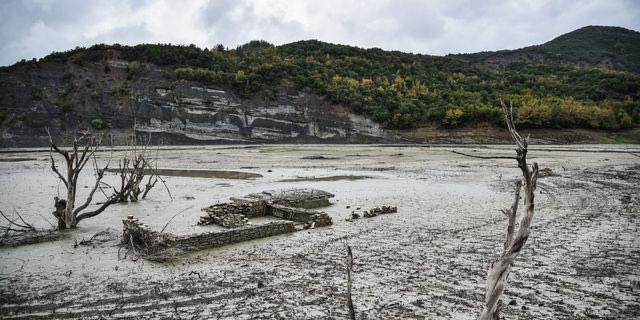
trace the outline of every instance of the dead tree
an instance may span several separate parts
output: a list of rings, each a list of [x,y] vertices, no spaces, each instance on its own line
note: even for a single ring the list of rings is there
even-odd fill
[[[52,213],[56,218],[58,222],[58,228],[74,228],[81,220],[98,215],[110,205],[115,203],[113,197],[107,199],[100,208],[94,211],[82,212],[89,206],[96,191],[100,186],[106,167],[102,169],[95,167],[96,180],[94,186],[84,203],[76,208],[76,200],[77,182],[83,169],[89,160],[93,158],[95,163],[94,155],[99,147],[99,142],[86,132],[78,138],[74,137],[71,150],[62,150],[54,142],[49,134],[51,167],[53,171],[64,185],[66,189],[66,199],[54,198],[56,210]],[[64,158],[66,165],[66,177],[61,174],[56,165],[56,163],[52,154],[54,151],[59,154]]]
[[[51,167],[53,171],[64,185],[67,191],[65,199],[54,197],[56,210],[52,213],[57,219],[59,229],[76,227],[81,220],[98,215],[111,205],[118,202],[137,201],[141,193],[143,200],[149,191],[153,188],[158,180],[162,181],[171,198],[171,194],[163,179],[158,176],[152,165],[153,161],[147,160],[145,152],[148,145],[144,147],[142,152],[137,151],[134,134],[132,143],[133,155],[130,159],[127,155],[120,161],[118,170],[112,170],[108,168],[109,162],[102,168],[98,167],[95,154],[100,145],[100,139],[96,140],[86,132],[78,138],[74,137],[71,150],[62,150],[55,144],[49,133]],[[95,183],[84,203],[76,208],[76,200],[77,182],[84,167],[93,158],[95,174]],[[106,171],[117,172],[120,177],[120,184],[117,188],[110,186],[102,181]],[[85,211],[91,203],[94,195],[98,189],[107,198],[95,211]],[[60,154],[64,158],[66,165],[66,176],[61,174],[57,167],[53,156],[53,152]],[[140,186],[145,177],[149,178],[143,190]],[[111,188],[112,192],[109,196],[104,190],[104,186]]]
[[[156,184],[160,180],[163,184],[171,199],[171,194],[164,180],[160,178],[154,166],[154,162],[157,168],[157,160],[147,158],[147,152],[148,143],[139,151],[136,146],[135,140],[132,144],[132,154],[119,161],[119,166],[116,171],[120,179],[121,190],[115,190],[121,194],[119,202],[137,202],[140,198],[145,199],[148,193]],[[145,178],[148,178],[146,183],[143,187],[142,184]]]
[[[67,229],[76,227],[79,222],[85,219],[96,216],[103,212],[106,208],[115,203],[120,199],[121,193],[116,192],[110,196],[106,196],[106,200],[95,210],[89,211],[85,211],[91,203],[95,192],[100,189],[102,191],[102,181],[105,172],[108,168],[108,163],[102,168],[98,168],[95,153],[98,149],[100,145],[100,139],[97,140],[86,132],[79,137],[74,137],[71,150],[64,150],[56,146],[49,134],[50,148],[51,169],[55,173],[66,188],[66,198],[62,199],[58,197],[54,197],[54,201],[55,211],[51,213],[56,217],[59,229]],[[93,158],[95,174],[95,182],[89,194],[85,200],[81,205],[76,206],[76,202],[77,182],[85,166]],[[53,156],[53,151],[59,154],[65,159],[66,169],[66,176],[62,175],[59,171]],[[124,185],[121,189],[126,192],[128,187]]]
[[[118,172],[122,186],[127,186],[127,189],[123,191],[120,201],[123,202],[129,201],[134,202],[138,201],[140,197],[144,199],[150,190],[154,187],[158,180],[158,176],[154,172],[151,162],[148,161],[143,154],[138,154],[132,159],[125,158],[120,161]],[[147,176],[148,178],[147,184],[141,187],[143,181]]]
[[[501,105],[505,114],[506,122],[512,139],[516,145],[516,159],[523,176],[523,180],[516,183],[516,189],[513,203],[510,209],[503,211],[507,216],[508,222],[503,252],[493,263],[488,271],[486,286],[485,304],[479,320],[499,320],[499,300],[506,287],[512,264],[523,248],[529,236],[531,223],[534,213],[534,193],[538,176],[538,165],[534,162],[531,167],[527,164],[528,142],[530,137],[522,138],[514,127],[512,104],[509,109],[501,98]],[[521,216],[518,224],[516,225],[518,207],[521,187],[524,191],[524,212]]]

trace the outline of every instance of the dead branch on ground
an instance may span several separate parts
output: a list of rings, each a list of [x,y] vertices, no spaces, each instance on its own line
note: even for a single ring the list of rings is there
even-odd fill
[[[483,156],[473,155],[452,150],[453,153],[470,157],[482,159],[510,159],[517,160],[517,158],[516,157],[508,156]]]
[[[5,238],[10,236],[14,234],[19,234],[33,231],[37,231],[29,222],[28,224],[16,210],[15,212],[18,218],[11,219],[8,217],[0,209],[0,214],[2,217],[8,224],[4,225],[0,225],[0,238]]]
[[[347,304],[349,311],[349,318],[352,320],[356,320],[356,314],[354,306],[352,299],[352,280],[351,275],[353,267],[353,257],[351,247],[347,245],[347,252],[348,256],[347,265]]]
[[[169,244],[172,236],[170,233],[166,233],[165,230],[175,217],[181,214],[194,206],[189,206],[174,215],[167,221],[159,232],[151,232],[140,229],[129,230],[128,237],[123,238],[122,246],[127,249],[121,258],[119,249],[118,254],[119,259],[126,259],[130,254],[134,261],[140,258],[152,261],[163,262],[178,260],[184,263],[187,262],[181,257],[192,248],[176,247]]]
[[[527,163],[527,157],[529,137],[522,138],[515,129],[512,106],[509,109],[501,98],[500,100],[505,116],[509,132],[516,146],[516,159],[523,176],[523,180],[516,183],[516,189],[513,203],[510,209],[502,211],[507,215],[508,223],[503,253],[495,260],[488,271],[486,286],[485,305],[479,319],[484,320],[499,320],[499,300],[506,287],[512,264],[521,251],[529,237],[531,223],[534,213],[534,196],[538,175],[538,165],[534,162],[531,168]],[[519,223],[516,225],[519,198],[521,188],[524,189],[524,212],[520,218]]]
[[[20,213],[14,210],[14,212],[17,217],[12,218],[8,217],[5,213],[0,210],[0,215],[5,222],[4,224],[0,225],[0,246],[16,246],[32,244],[47,241],[52,241],[60,239],[63,236],[55,229],[37,229],[30,223],[26,222],[20,214]]]
[[[99,243],[109,241],[113,239],[114,237],[112,233],[108,227],[107,229],[100,231],[95,234],[88,240],[83,239],[83,240],[77,243],[80,245],[86,246],[90,245],[94,245],[95,243]]]

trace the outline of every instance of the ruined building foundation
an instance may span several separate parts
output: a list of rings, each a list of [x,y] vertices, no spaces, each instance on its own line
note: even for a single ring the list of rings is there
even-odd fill
[[[148,226],[132,216],[128,216],[123,222],[123,243],[142,243],[159,248],[178,248],[188,251],[207,249],[245,241],[294,232],[300,230],[331,225],[333,220],[325,213],[310,209],[330,205],[329,199],[335,195],[324,191],[313,189],[290,189],[288,190],[266,191],[261,193],[251,194],[243,198],[234,199],[228,203],[215,204],[202,210],[206,213],[199,220],[200,225],[216,224],[228,229],[226,230],[207,232],[189,235],[176,235],[154,231]],[[271,216],[283,219],[256,225],[249,224],[250,219],[263,216]]]

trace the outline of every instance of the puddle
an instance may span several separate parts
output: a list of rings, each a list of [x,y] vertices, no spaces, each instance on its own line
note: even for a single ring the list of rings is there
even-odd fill
[[[346,180],[353,181],[365,179],[369,179],[374,178],[370,176],[348,175],[335,175],[337,176],[315,177],[299,177],[288,179],[279,180],[279,182],[289,182],[312,181],[333,181]]]
[[[8,158],[4,159],[0,159],[0,162],[17,162],[32,161],[36,161],[39,159],[35,158]]]
[[[252,179],[262,177],[261,174],[246,172],[237,171],[215,170],[204,170],[182,169],[157,169],[153,170],[145,170],[145,174],[151,174],[155,171],[158,175],[163,176],[193,177],[198,178],[208,178],[231,179]],[[119,169],[108,169],[107,172],[117,173]]]
[[[306,156],[299,159],[308,160],[332,160],[339,159],[341,158],[335,157],[331,157],[320,155],[315,155],[311,156]]]

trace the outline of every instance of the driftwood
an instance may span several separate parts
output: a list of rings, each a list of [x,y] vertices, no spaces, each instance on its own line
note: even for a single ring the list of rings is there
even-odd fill
[[[526,161],[529,137],[522,138],[515,129],[512,108],[508,108],[501,98],[500,101],[504,112],[509,132],[516,146],[516,159],[523,176],[522,181],[517,181],[514,201],[510,209],[502,211],[507,215],[508,223],[503,253],[495,260],[488,271],[486,286],[485,304],[479,320],[499,320],[499,300],[506,287],[512,264],[521,251],[529,237],[531,223],[534,213],[534,193],[538,176],[538,165],[534,162],[530,168]],[[521,188],[524,192],[524,212],[521,216],[518,224],[516,225],[518,206]]]
[[[36,229],[32,224],[25,221],[19,213],[15,211],[16,218],[11,219],[0,210],[0,215],[5,222],[0,227],[0,246],[16,246],[25,245],[60,239],[64,235],[54,229]]]
[[[458,151],[452,150],[453,153],[470,157],[482,159],[512,159],[517,160],[517,158],[512,156],[481,156],[464,153]]]
[[[10,236],[12,234],[18,234],[37,230],[29,223],[28,224],[16,210],[15,212],[18,218],[11,219],[8,217],[0,209],[0,216],[8,223],[5,225],[0,225],[0,237],[3,238]]]

